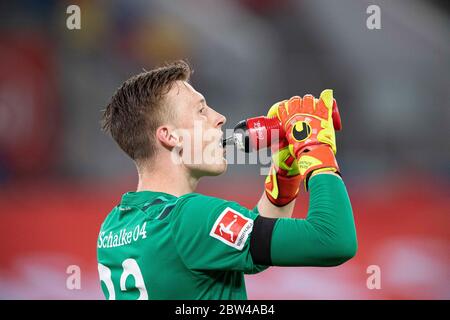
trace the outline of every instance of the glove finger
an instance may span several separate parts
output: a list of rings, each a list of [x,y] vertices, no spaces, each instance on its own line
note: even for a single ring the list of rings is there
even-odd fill
[[[273,154],[272,157],[273,162],[276,166],[278,168],[289,172],[288,175],[293,175],[298,174],[298,165],[296,159],[291,155],[289,150],[288,148],[284,148]]]
[[[289,113],[287,109],[288,102],[286,101],[288,100],[284,100],[284,101],[279,103],[277,110],[278,117],[280,121],[284,122],[285,121],[289,118]]]
[[[292,114],[300,113],[301,109],[302,101],[301,97],[297,96],[294,96],[290,98],[288,104],[288,111],[289,115],[294,115]]]
[[[314,114],[315,114],[314,102],[314,98],[312,95],[308,94],[303,97],[302,105],[301,108],[300,113],[309,114],[313,115]]]
[[[316,99],[316,106],[315,115],[323,119],[328,120],[330,113],[323,100],[321,99]]]
[[[325,106],[330,112],[330,115],[333,105],[333,90],[331,89],[326,89],[321,92],[319,100],[323,101],[323,102]]]
[[[278,102],[272,105],[267,114],[267,117],[272,117],[270,118],[277,117],[278,117],[279,120],[280,118],[278,114],[278,109],[280,105],[285,103],[288,100],[284,100],[279,102]]]

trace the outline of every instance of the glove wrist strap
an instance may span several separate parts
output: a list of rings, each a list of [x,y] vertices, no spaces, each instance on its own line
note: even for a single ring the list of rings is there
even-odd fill
[[[340,170],[331,147],[325,144],[310,147],[299,155],[298,163],[300,171],[300,175],[304,183],[305,189],[308,190],[308,181],[312,173],[319,170],[322,171],[332,171],[340,175]]]
[[[265,182],[265,192],[269,200],[276,206],[284,206],[291,202],[291,201],[295,199],[299,191],[299,187],[302,179],[300,175],[288,176],[279,175],[273,165],[268,175]]]

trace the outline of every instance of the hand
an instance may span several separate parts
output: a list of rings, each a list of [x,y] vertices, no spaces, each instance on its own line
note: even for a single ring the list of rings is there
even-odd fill
[[[299,154],[308,146],[323,144],[328,144],[336,154],[335,130],[333,125],[332,112],[334,100],[332,90],[328,89],[322,92],[319,99],[315,99],[312,95],[307,94],[302,98],[295,96],[290,99],[281,103],[278,108],[278,116],[286,132],[286,137],[289,142],[292,155],[298,159]]]
[[[301,182],[301,178],[297,161],[291,154],[289,150],[289,143],[286,137],[280,137],[278,144],[276,144],[271,146],[272,154],[272,165],[265,181],[265,191],[267,196],[271,203],[277,206],[284,206],[291,202],[297,195],[299,191],[299,186]],[[269,117],[273,117],[277,116],[279,105],[286,101],[275,103],[270,109],[267,115]]]
[[[277,115],[286,133],[286,138],[289,144],[288,147],[290,154],[298,160],[299,172],[307,189],[307,182],[311,173],[318,170],[325,171],[330,171],[339,173],[339,168],[334,156],[336,152],[335,130],[332,117],[334,100],[332,90],[328,89],[322,92],[319,99],[315,99],[312,95],[306,95],[302,98],[295,96],[280,103],[277,108]]]

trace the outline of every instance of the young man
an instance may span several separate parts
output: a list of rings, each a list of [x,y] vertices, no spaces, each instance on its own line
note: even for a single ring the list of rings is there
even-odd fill
[[[278,116],[287,135],[274,150],[272,167],[265,184],[265,191],[253,211],[234,202],[194,193],[201,176],[214,176],[223,173],[227,166],[222,145],[222,127],[227,119],[207,105],[205,98],[188,83],[191,71],[186,62],[180,61],[135,76],[123,83],[114,95],[103,116],[103,127],[135,162],[139,176],[137,191],[124,193],[120,203],[107,216],[101,227],[97,245],[98,267],[103,292],[108,299],[247,299],[243,274],[260,272],[270,266],[336,266],[354,257],[357,246],[356,235],[351,205],[334,156],[336,149],[334,130],[331,116],[333,99],[331,90],[325,90],[317,100],[311,95],[296,97],[275,104],[269,111],[269,116]],[[310,194],[310,206],[306,219],[291,219],[298,187],[306,187]]]

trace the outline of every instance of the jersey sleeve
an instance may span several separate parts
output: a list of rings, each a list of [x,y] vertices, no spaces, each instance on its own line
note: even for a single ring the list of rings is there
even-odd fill
[[[277,220],[271,233],[271,258],[270,265],[281,266],[336,266],[343,263],[353,257],[357,250],[357,239],[353,213],[349,197],[342,179],[333,175],[323,174],[312,177],[309,182],[310,196],[309,210],[306,219],[281,218]],[[254,257],[256,261],[260,260]]]
[[[247,273],[255,273],[267,268],[254,263],[250,251],[250,237],[252,232],[254,221],[258,215],[257,211],[248,209],[235,202],[231,202],[221,199],[198,194],[192,194],[180,201],[172,218],[172,231],[175,245],[182,260],[189,269],[198,270],[228,270],[241,271]]]

